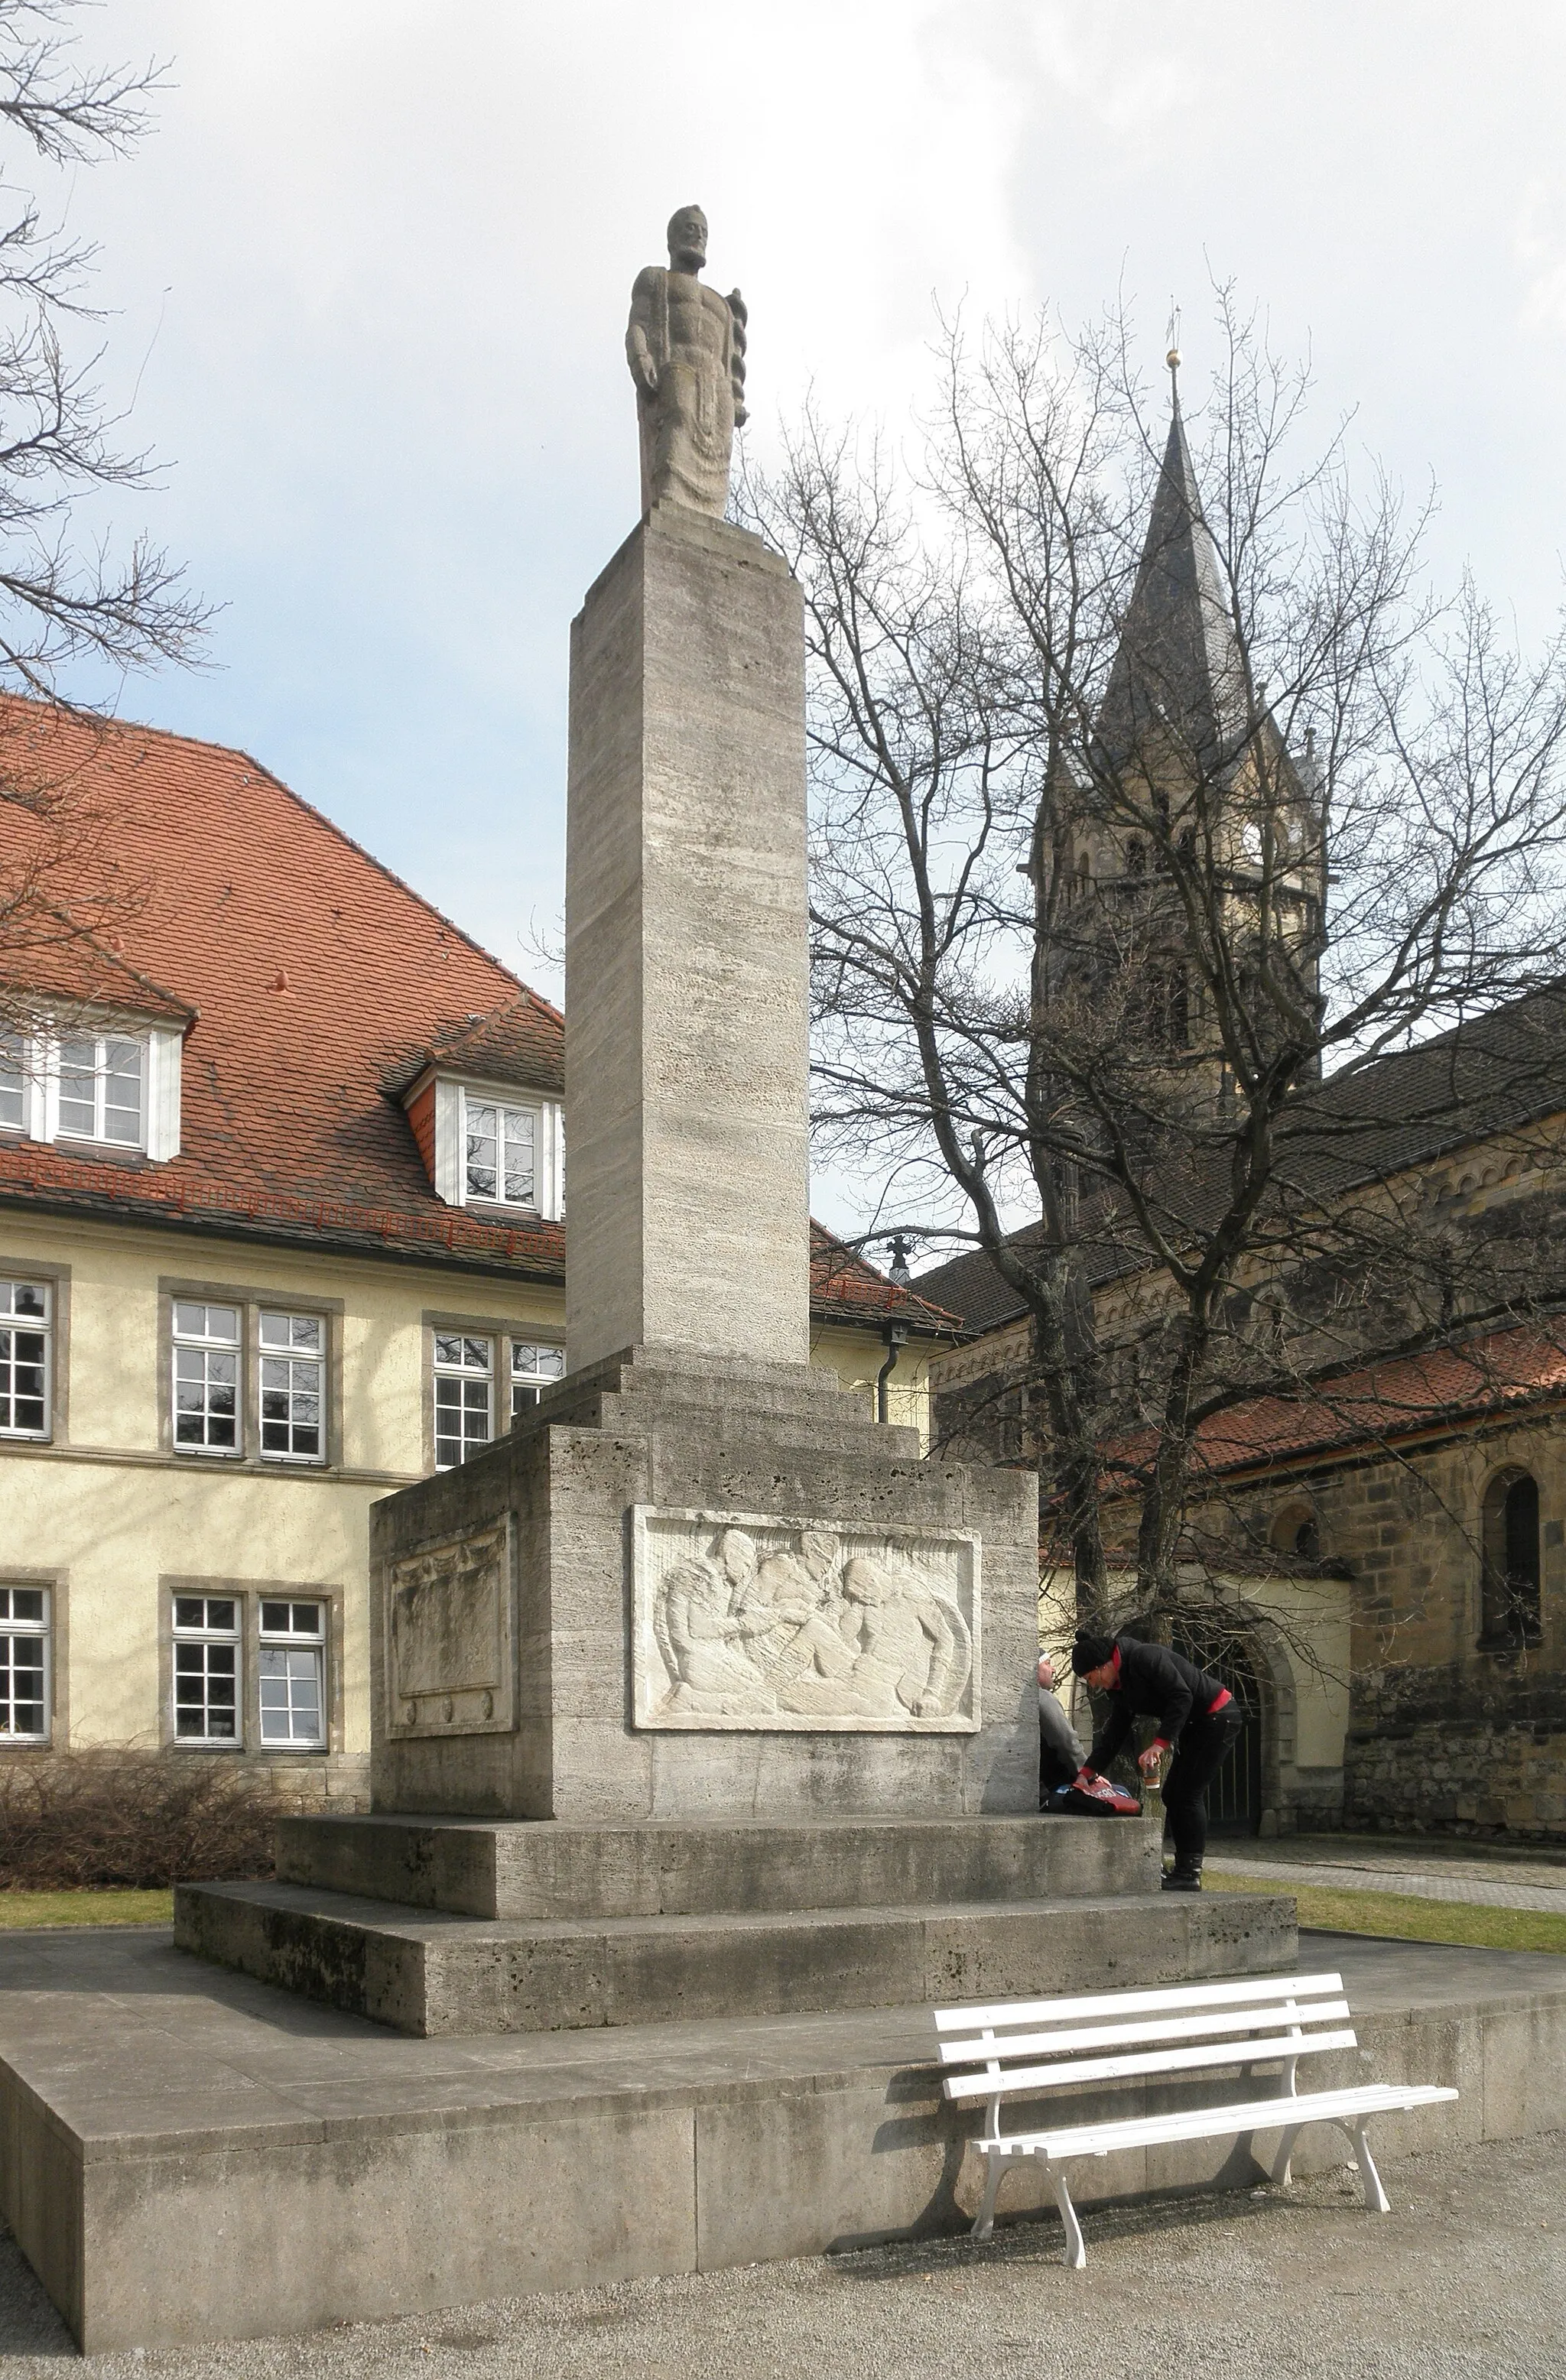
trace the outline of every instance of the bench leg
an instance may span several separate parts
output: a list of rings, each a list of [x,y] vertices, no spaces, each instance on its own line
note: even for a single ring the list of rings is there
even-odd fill
[[[992,2234],[993,2217],[1000,2180],[1011,2160],[1002,2155],[990,2154],[986,2156],[987,2178],[981,2204],[970,2235],[977,2240],[989,2240]]]
[[[1053,2167],[1046,2167],[1059,2206],[1064,2229],[1063,2264],[1070,2269],[1083,2269],[1086,2262],[1085,2243],[1074,2207],[1071,2199],[1064,2171]]]
[[[1389,2214],[1391,2209],[1369,2148],[1366,2122],[1362,2120],[1354,2127],[1354,2156],[1361,2178],[1366,2209],[1377,2214]]]
[[[1271,2179],[1276,2186],[1288,2187],[1292,2180],[1291,2165],[1293,2151],[1302,2128],[1296,2126],[1284,2131],[1275,2161]]]

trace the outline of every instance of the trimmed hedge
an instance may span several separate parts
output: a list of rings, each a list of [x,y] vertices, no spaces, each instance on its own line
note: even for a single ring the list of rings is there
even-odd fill
[[[273,1831],[282,1805],[270,1781],[236,1763],[105,1750],[0,1762],[0,1888],[55,1889],[116,1886],[157,1888],[182,1881],[267,1876],[273,1872]]]

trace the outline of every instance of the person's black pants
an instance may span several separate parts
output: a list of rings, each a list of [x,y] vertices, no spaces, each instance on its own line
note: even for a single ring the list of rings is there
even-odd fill
[[[1215,1713],[1193,1717],[1181,1732],[1161,1793],[1178,1867],[1187,1868],[1199,1864],[1205,1852],[1208,1828],[1208,1788],[1243,1727],[1243,1716],[1232,1701]]]

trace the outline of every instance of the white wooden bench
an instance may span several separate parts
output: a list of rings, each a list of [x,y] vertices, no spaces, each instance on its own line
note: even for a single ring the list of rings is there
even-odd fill
[[[987,2103],[985,2131],[974,2143],[988,2162],[986,2186],[973,2237],[990,2237],[998,2187],[1008,2167],[1029,2158],[1041,2160],[1064,2220],[1066,2265],[1085,2266],[1086,2251],[1064,2171],[1073,2159],[1190,2140],[1281,2132],[1271,2177],[1286,2185],[1294,2142],[1305,2125],[1322,2121],[1341,2127],[1351,2138],[1368,2210],[1390,2212],[1366,2136],[1370,2118],[1457,2098],[1451,2087],[1376,2085],[1300,2094],[1294,2082],[1301,2057],[1357,2047],[1340,1974],[1329,1973],[1282,1978],[1248,1978],[1186,1986],[941,2010],[934,2013],[948,2099]],[[1014,2131],[1002,2130],[1002,2101],[1036,2098],[1062,2088],[1276,2064],[1282,2068],[1279,2092],[1270,2097],[1194,2105],[1180,2110]]]

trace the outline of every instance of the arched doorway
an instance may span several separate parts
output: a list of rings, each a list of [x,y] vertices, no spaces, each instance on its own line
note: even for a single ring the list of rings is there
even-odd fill
[[[1263,1739],[1265,1706],[1256,1668],[1244,1640],[1230,1632],[1177,1622],[1171,1633],[1171,1645],[1227,1687],[1241,1713],[1244,1724],[1208,1790],[1209,1829],[1214,1833],[1254,1835],[1258,1831],[1263,1809]]]

